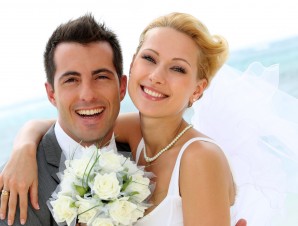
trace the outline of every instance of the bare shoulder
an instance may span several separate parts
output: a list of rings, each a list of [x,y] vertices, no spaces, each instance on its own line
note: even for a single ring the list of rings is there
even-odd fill
[[[186,177],[191,178],[196,177],[200,182],[207,181],[212,183],[216,181],[220,184],[225,183],[228,187],[233,184],[233,180],[230,168],[226,157],[224,153],[219,146],[213,143],[205,141],[195,141],[186,148],[181,159],[181,164],[180,168],[181,174]],[[197,175],[201,175],[201,177],[197,177]]]
[[[191,163],[195,161],[204,165],[208,164],[211,162],[215,163],[215,161],[219,163],[223,161],[223,163],[227,161],[224,153],[219,146],[214,143],[202,140],[199,140],[192,142],[186,149],[182,157],[182,163]]]
[[[229,165],[224,153],[219,146],[214,143],[202,140],[196,140],[187,146],[183,154],[181,159],[179,179],[179,184],[180,194],[183,200],[183,214],[188,222],[200,221],[202,225],[210,224],[211,221],[213,225],[219,225],[219,222],[228,222],[230,205],[234,203],[235,192],[233,184],[233,180]],[[188,139],[188,140],[195,137],[205,137],[201,134],[196,134],[194,131]]]
[[[190,189],[189,185],[198,189],[203,185],[210,191],[215,188],[220,188],[224,191],[226,191],[230,198],[230,203],[233,203],[235,193],[234,186],[233,178],[228,161],[222,149],[217,145],[213,143],[205,141],[195,141],[186,148],[181,159],[180,172],[180,180],[182,187]]]

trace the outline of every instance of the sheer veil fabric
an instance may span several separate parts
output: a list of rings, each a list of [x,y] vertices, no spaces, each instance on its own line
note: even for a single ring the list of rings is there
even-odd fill
[[[194,111],[191,121],[194,127],[216,141],[222,148],[225,153],[230,164],[237,187],[237,195],[235,204],[231,210],[232,226],[240,218],[245,218],[250,226],[298,225],[297,211],[298,207],[298,99],[278,89],[279,77],[279,65],[274,65],[266,67],[256,61],[250,65],[245,72],[241,72],[227,65],[222,68],[215,77],[210,86],[205,92],[201,100],[197,101],[193,107]]]

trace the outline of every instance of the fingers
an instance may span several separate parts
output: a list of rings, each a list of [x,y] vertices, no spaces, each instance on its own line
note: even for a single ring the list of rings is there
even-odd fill
[[[247,226],[247,223],[245,219],[241,219],[237,222],[236,226]]]
[[[11,190],[10,193],[8,205],[8,212],[7,219],[8,225],[12,225],[14,221],[16,209],[18,196],[17,192],[15,190]]]
[[[2,194],[0,197],[0,203],[1,201],[0,205],[0,219],[2,220],[6,219],[5,218],[6,213],[3,212],[3,207],[1,207],[5,205],[4,204],[2,200],[1,200],[2,196],[1,198]],[[3,177],[1,173],[0,176],[0,190],[2,190],[4,184],[3,179]]]
[[[18,207],[20,210],[20,220],[22,224],[27,220],[28,200],[28,192],[35,180],[37,181],[37,167],[36,160],[29,164],[27,164],[32,161],[30,155],[26,155],[17,156],[9,160],[0,174],[0,192],[2,187],[10,189],[10,198],[1,198],[0,215],[3,220],[7,217],[9,225],[13,223],[15,219],[16,208]],[[37,203],[32,206],[35,208],[38,206],[37,201],[38,201],[36,188],[34,188],[32,193],[36,196],[32,199]],[[19,200],[19,207],[18,204],[18,198]],[[18,153],[23,153],[22,151]],[[37,187],[37,185],[34,186]]]
[[[19,194],[19,199],[20,203],[19,201],[20,213],[20,222],[22,225],[25,224],[26,220],[27,220],[27,216],[28,202],[28,197],[27,192],[23,192]]]
[[[35,180],[30,188],[30,201],[34,209],[35,208],[37,210],[41,209],[40,208],[38,202],[38,180]]]
[[[1,220],[4,220],[6,216],[7,206],[7,205],[9,198],[9,191],[4,189],[1,192],[1,200],[0,215]]]

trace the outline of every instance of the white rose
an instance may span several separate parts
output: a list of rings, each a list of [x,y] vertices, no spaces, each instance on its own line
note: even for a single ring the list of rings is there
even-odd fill
[[[136,174],[136,173],[144,175],[142,174],[144,174],[143,170],[140,170],[136,163],[127,158],[128,159],[123,160],[125,161],[121,160],[125,163],[123,163],[123,167],[127,169],[128,170],[128,174]]]
[[[132,175],[132,180],[129,184],[125,190],[125,192],[129,193],[134,192],[138,192],[138,194],[133,195],[132,198],[136,200],[138,202],[143,202],[151,193],[151,192],[149,188],[150,181],[147,177],[143,177],[143,176],[139,174],[134,174],[136,175]]]
[[[92,223],[92,226],[114,226],[114,225],[111,219],[107,218],[98,218],[100,217],[96,218]]]
[[[75,159],[71,160],[70,165],[73,173],[79,178],[83,178],[84,174],[88,174],[94,162],[92,159],[90,162],[90,158],[84,158],[82,159]]]
[[[121,156],[117,154],[116,155],[112,149],[111,151],[103,152],[100,157],[98,163],[101,168],[106,172],[118,172],[122,170],[123,170],[123,168],[121,162]]]
[[[72,198],[68,196],[61,195],[55,200],[50,202],[53,208],[53,214],[55,219],[57,223],[61,223],[66,221],[68,225],[74,220],[77,214],[77,209],[74,204],[75,202]]]
[[[137,209],[135,209],[132,213],[131,220],[132,218],[132,223],[134,223],[139,219],[143,217],[146,209],[148,208],[144,206],[140,206],[140,204]]]
[[[129,225],[137,221],[138,218],[143,216],[144,210],[139,210],[137,205],[128,201],[128,197],[123,197],[123,198],[116,200],[110,204],[110,207],[109,212],[112,219],[121,224],[125,225]]]
[[[64,173],[61,177],[61,182],[60,182],[58,190],[60,194],[66,195],[68,196],[72,196],[76,194],[77,194],[77,192],[72,184],[80,182],[76,179],[76,178],[74,174],[68,171],[64,171]]]
[[[96,205],[98,205],[95,199],[84,199],[79,196],[77,196],[75,197],[79,200],[76,203],[77,208],[78,206],[78,214],[79,222],[82,223],[86,223],[94,217],[100,209],[101,208]]]
[[[82,147],[82,149],[83,157],[87,157],[91,158],[92,156],[96,156],[94,155],[98,152],[99,148],[95,145],[91,145],[88,147]]]
[[[99,197],[101,199],[106,200],[113,199],[117,198],[120,192],[121,187],[117,178],[116,173],[112,172],[112,173],[102,175],[98,173],[94,179],[94,183],[92,187],[91,188]]]

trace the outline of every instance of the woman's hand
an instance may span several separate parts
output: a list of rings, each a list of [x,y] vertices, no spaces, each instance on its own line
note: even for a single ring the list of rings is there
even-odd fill
[[[237,223],[236,222],[236,226],[246,226],[247,224],[246,220],[244,219],[239,219]]]
[[[19,199],[20,217],[21,224],[25,223],[27,219],[28,199],[28,191],[29,193],[30,201],[34,209],[39,209],[38,200],[38,173],[36,155],[37,147],[42,137],[55,121],[53,120],[33,120],[26,123],[19,132],[16,137],[11,157],[0,175],[0,190],[8,191],[10,192],[2,192],[1,198],[0,215],[1,220],[5,220],[8,211],[8,224],[12,225],[14,221],[18,199]]]
[[[20,217],[21,224],[25,223],[27,219],[28,197],[28,191],[29,193],[30,201],[34,209],[39,209],[38,200],[38,177],[37,173],[36,150],[37,146],[34,142],[33,144],[28,144],[21,148],[23,150],[14,150],[10,159],[5,166],[3,170],[0,175],[0,189],[7,191],[9,191],[8,195],[1,195],[1,205],[0,212],[1,220],[5,219],[7,212],[8,225],[12,225],[14,221],[18,199],[19,197]]]

